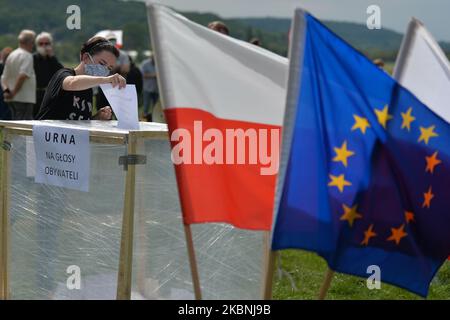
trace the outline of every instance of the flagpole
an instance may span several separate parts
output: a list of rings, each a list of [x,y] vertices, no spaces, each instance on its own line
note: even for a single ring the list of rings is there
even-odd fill
[[[265,270],[265,275],[263,293],[263,299],[266,300],[272,300],[273,296],[273,278],[275,269],[275,265],[276,259],[278,252],[270,250],[267,255]]]
[[[191,226],[187,224],[184,224],[184,228],[189,260],[192,278],[194,290],[196,300],[201,300],[202,298],[201,290],[200,281],[198,270],[195,253],[193,240],[192,235]]]
[[[327,272],[326,272],[324,280],[322,286],[320,290],[318,299],[320,300],[324,300],[325,299],[328,292],[333,278],[335,273],[332,269],[328,268]]]

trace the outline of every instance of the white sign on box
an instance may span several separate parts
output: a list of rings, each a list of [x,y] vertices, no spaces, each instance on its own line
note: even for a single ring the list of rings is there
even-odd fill
[[[103,92],[114,112],[118,120],[118,128],[126,130],[139,130],[138,106],[138,102],[136,89],[135,85],[128,85],[124,88],[120,89],[117,87],[113,88],[111,84],[101,85],[100,86]]]
[[[33,135],[36,159],[35,182],[88,192],[89,191],[90,159],[89,131],[85,130],[66,128],[62,127],[39,125],[33,126]]]

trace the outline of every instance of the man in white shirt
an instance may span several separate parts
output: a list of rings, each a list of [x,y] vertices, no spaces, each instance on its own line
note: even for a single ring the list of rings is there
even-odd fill
[[[23,30],[18,37],[19,43],[19,47],[10,54],[6,62],[3,74],[1,78],[2,89],[4,94],[4,99],[8,104],[11,110],[13,120],[33,120],[33,108],[36,101],[36,79],[33,64],[33,59],[32,52],[35,39],[35,32],[30,30]]]

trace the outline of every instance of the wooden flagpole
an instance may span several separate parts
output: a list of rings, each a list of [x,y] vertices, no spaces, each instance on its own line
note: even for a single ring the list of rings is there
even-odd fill
[[[335,272],[329,268],[328,269],[326,273],[322,286],[320,290],[318,299],[320,300],[324,300],[325,299],[331,284]]]
[[[184,230],[186,239],[186,243],[188,252],[189,261],[191,272],[194,290],[196,300],[200,300],[203,298],[202,297],[199,274],[198,269],[195,252],[192,234],[191,226],[187,224],[184,224]]]
[[[268,254],[268,257],[266,262],[265,279],[263,283],[264,285],[263,299],[266,300],[271,300],[273,296],[273,280],[275,268],[275,264],[278,253],[274,251],[270,250]]]
[[[277,253],[271,250],[271,231],[264,231],[263,248],[263,278],[262,285],[263,283],[262,292],[262,299],[267,300],[271,300],[272,298],[273,282],[273,278],[274,272]]]

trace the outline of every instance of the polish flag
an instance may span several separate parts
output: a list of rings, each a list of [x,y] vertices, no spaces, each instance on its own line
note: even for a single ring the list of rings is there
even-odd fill
[[[271,230],[281,136],[281,128],[283,121],[288,69],[288,60],[261,48],[214,31],[193,22],[163,6],[153,4],[148,6],[151,35],[158,73],[160,90],[164,112],[169,128],[172,146],[172,159],[174,163],[185,224],[217,222],[231,224],[239,228],[253,230]]]

